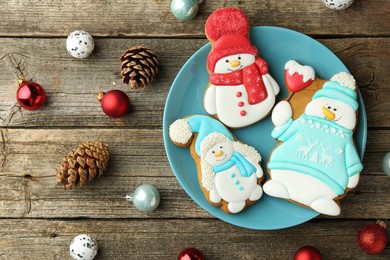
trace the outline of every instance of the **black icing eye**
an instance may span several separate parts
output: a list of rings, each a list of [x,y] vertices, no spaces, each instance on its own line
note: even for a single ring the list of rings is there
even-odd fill
[[[227,59],[224,61],[227,63],[229,63],[229,60]]]
[[[215,152],[216,151],[212,151],[213,155]]]
[[[337,111],[336,107],[335,109],[334,107],[333,111]]]
[[[241,60],[241,57],[239,55],[237,59],[240,60]]]
[[[222,147],[224,146],[220,146],[220,149],[224,148]]]
[[[329,109],[331,109],[331,106],[326,107]]]

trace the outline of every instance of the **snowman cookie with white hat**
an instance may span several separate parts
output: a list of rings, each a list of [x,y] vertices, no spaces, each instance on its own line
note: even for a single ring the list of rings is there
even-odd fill
[[[307,104],[301,104],[305,111],[298,116],[293,116],[295,108],[291,104],[297,105],[297,103],[290,102],[293,98],[279,102],[275,107],[272,113],[272,121],[275,126],[271,136],[280,142],[272,152],[267,166],[270,178],[263,186],[264,192],[271,196],[286,199],[324,214],[335,216],[340,214],[340,206],[338,202],[349,190],[357,186],[360,173],[363,167],[353,140],[353,133],[357,123],[357,117],[358,107],[356,83],[352,75],[345,72],[341,72],[335,75],[328,81],[318,81],[315,77],[313,69],[307,66],[303,66],[294,61],[289,61],[285,66],[286,71],[285,76],[288,89],[294,92],[304,91],[316,82],[322,87],[317,90]]]
[[[263,179],[263,171],[259,164],[261,161],[261,155],[252,147],[237,141],[230,131],[220,122],[212,117],[201,115],[192,115],[176,121],[170,125],[169,132],[170,139],[177,145],[183,147],[190,146],[190,152],[196,164],[198,175],[199,184],[203,192],[209,203],[215,206],[219,206],[222,210],[228,213],[238,213],[261,198],[263,193],[260,183]]]
[[[269,73],[267,62],[263,59],[259,57],[259,53],[257,49],[251,42],[248,36],[250,28],[247,16],[240,10],[236,8],[221,8],[212,13],[206,22],[205,29],[206,35],[212,45],[212,49],[207,58],[207,68],[210,74],[209,79],[210,82],[206,90],[204,98],[204,109],[211,115],[218,119],[227,126],[233,128],[241,128],[255,123],[266,117],[270,112],[274,105],[276,96],[280,89],[278,84]]]

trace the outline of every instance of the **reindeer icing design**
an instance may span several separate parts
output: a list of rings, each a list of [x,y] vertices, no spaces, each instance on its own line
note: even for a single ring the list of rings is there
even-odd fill
[[[263,186],[264,192],[270,196],[287,199],[327,215],[340,215],[340,206],[336,201],[344,195],[347,190],[353,188],[357,185],[360,173],[363,167],[355,147],[352,135],[356,125],[356,111],[358,107],[354,78],[346,73],[339,73],[332,77],[330,81],[325,82],[321,89],[315,92],[311,100],[306,106],[304,113],[294,120],[292,118],[293,112],[289,101],[281,101],[275,107],[272,113],[272,120],[275,126],[271,136],[281,142],[272,152],[267,167],[271,178]],[[298,63],[293,63],[295,71],[308,70],[307,66],[299,67]],[[300,86],[293,86],[299,91]]]
[[[300,145],[296,153],[297,153],[297,155],[303,158],[307,159],[309,153],[313,148],[315,146],[320,142],[318,141],[317,141],[314,143],[312,143],[310,138],[308,138],[308,140],[309,146],[306,146]]]

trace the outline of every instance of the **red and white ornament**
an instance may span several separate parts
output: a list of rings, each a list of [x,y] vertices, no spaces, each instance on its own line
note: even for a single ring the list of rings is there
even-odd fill
[[[294,260],[321,260],[322,258],[321,254],[320,254],[319,250],[312,246],[304,246],[297,250],[294,256]]]
[[[37,83],[30,81],[19,80],[18,83],[19,87],[17,91],[16,96],[18,103],[24,108],[28,110],[35,110],[41,107],[44,103],[46,99],[45,91],[44,90],[42,86]]]
[[[385,248],[387,244],[388,238],[387,240],[386,227],[386,223],[382,221],[377,221],[377,223],[375,224],[370,224],[363,227],[360,230],[357,237],[358,243],[361,249],[365,252],[369,254],[377,254],[383,251]]]
[[[98,95],[97,99],[101,102],[101,106],[104,113],[110,117],[115,118],[121,117],[128,113],[128,112],[130,108],[130,101],[127,95],[123,91],[119,90],[111,90],[106,93],[101,91]]]
[[[181,252],[178,256],[177,260],[203,260],[205,259],[203,255],[198,249],[194,248],[185,248],[185,249],[181,251]]]

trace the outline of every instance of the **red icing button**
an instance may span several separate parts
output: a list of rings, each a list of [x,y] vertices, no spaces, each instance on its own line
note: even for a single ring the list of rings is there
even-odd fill
[[[236,95],[237,97],[241,97],[242,96],[242,92],[237,92]]]
[[[238,106],[240,107],[244,106],[244,102],[240,101],[242,102],[238,102]]]
[[[241,116],[244,116],[248,113],[244,110],[241,110],[240,113]]]

